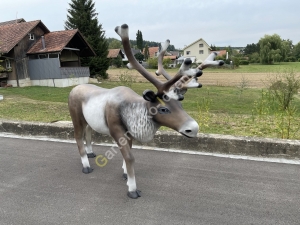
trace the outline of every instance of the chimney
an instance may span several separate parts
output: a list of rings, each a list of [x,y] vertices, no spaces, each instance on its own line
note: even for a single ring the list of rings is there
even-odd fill
[[[45,49],[47,47],[45,45],[45,41],[44,36],[41,36],[42,45],[42,49]]]

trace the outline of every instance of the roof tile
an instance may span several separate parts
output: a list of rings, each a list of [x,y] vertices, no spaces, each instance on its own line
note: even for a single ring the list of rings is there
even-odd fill
[[[43,49],[41,40],[37,41],[29,50],[26,54],[46,53],[53,52],[58,52],[62,51],[64,47],[65,47],[78,31],[78,29],[73,29],[75,30],[69,30],[57,31],[45,34],[44,36],[45,42],[45,48]]]
[[[0,28],[0,52],[5,53],[7,53],[19,42],[35,27],[40,24],[44,27],[46,33],[50,32],[47,28],[41,21],[42,20],[38,20],[34,21],[17,23],[13,23],[13,24],[9,23],[5,25],[1,25]]]
[[[108,58],[114,58],[118,57],[118,56],[121,50],[121,55],[122,53],[121,49],[109,49],[109,51],[107,57]]]

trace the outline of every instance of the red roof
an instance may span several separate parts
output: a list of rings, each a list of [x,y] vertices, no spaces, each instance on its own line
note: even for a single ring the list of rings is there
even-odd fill
[[[26,22],[22,17],[21,19],[17,19],[3,22],[0,22],[0,26],[11,24],[21,23],[22,22]]]
[[[12,23],[14,24],[9,23],[5,25],[1,25],[0,28],[0,52],[5,53],[7,53],[12,49],[29,33],[37,26],[41,26],[45,33],[49,33],[50,32],[46,26],[40,21],[42,20],[35,20],[37,21],[26,22],[16,23]]]
[[[57,31],[49,33],[44,35],[45,43],[45,49],[43,49],[41,40],[38,41],[31,47],[27,53],[28,54],[44,53],[49,52],[58,52],[62,51],[78,31],[78,29],[73,29],[75,30],[69,30]]]
[[[107,57],[108,58],[114,58],[118,57],[119,53],[120,53],[121,49],[109,49],[109,51]]]
[[[158,57],[157,56],[159,52],[159,47],[149,47],[149,54],[150,58],[154,57]],[[157,55],[154,54],[157,52]]]
[[[212,52],[217,52],[218,54],[218,56],[222,56],[227,54],[225,53],[228,51],[224,50],[217,50],[219,51],[214,51]]]

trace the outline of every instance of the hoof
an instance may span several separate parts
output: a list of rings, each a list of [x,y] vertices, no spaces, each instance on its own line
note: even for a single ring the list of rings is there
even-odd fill
[[[94,170],[90,167],[85,167],[87,168],[83,168],[82,171],[83,173],[87,174],[92,172]]]
[[[127,180],[127,174],[123,173],[123,180]]]
[[[87,154],[88,158],[95,158],[96,156],[96,154],[94,153],[89,153]]]
[[[141,197],[141,191],[137,190],[136,191],[130,192],[127,193],[127,196],[133,199],[138,199],[136,198]]]

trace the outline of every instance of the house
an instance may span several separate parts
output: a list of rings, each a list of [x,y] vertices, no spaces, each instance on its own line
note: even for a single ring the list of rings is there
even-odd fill
[[[107,57],[107,58],[114,59],[112,58],[117,58],[119,55],[122,59],[126,56],[125,55],[122,51],[121,49],[109,49],[109,51]]]
[[[107,57],[108,58],[110,59],[110,63],[111,67],[114,63],[113,61],[117,59],[119,56],[120,60],[124,60],[125,56],[125,55],[122,51],[121,49],[109,49]],[[122,62],[121,63],[122,65]]]
[[[88,67],[81,67],[80,57],[90,57],[96,55],[91,47],[84,38],[78,29],[50,32],[46,26],[39,20],[27,22],[23,19],[19,19],[0,23],[0,60],[3,60],[2,65],[8,70],[0,76],[1,82],[6,82],[11,85],[20,87],[33,85],[62,87],[75,85],[82,83],[88,83],[90,73]]]
[[[201,38],[199,39],[187,46],[183,48],[183,56],[178,59],[181,64],[183,62],[185,58],[189,58],[191,59],[193,63],[200,63],[204,61],[210,54],[211,53],[211,49],[209,45]]]
[[[159,52],[159,47],[150,47],[148,48],[149,50],[149,58],[153,58],[158,56]]]
[[[170,58],[171,60],[171,64],[170,62],[169,67],[176,67],[177,63],[177,60],[179,56],[179,52],[177,51],[169,51],[171,52],[166,52],[164,58],[165,59]],[[149,47],[149,57],[152,58],[157,57],[159,53],[159,47]]]
[[[170,62],[169,67],[173,68],[176,67],[177,61],[178,56],[174,55],[165,55],[163,59],[169,59],[167,58],[171,59],[171,64]]]

